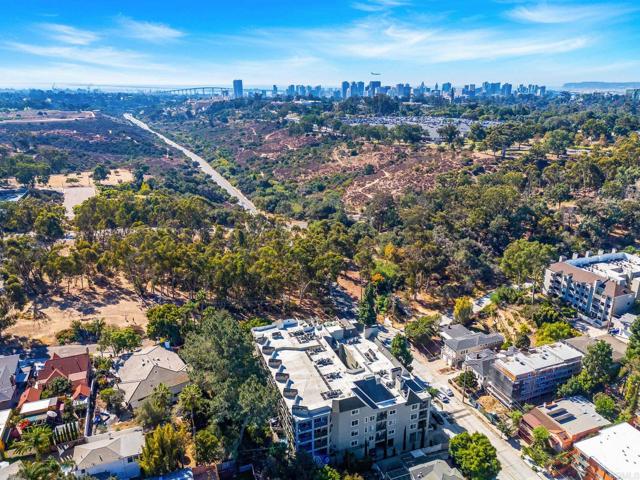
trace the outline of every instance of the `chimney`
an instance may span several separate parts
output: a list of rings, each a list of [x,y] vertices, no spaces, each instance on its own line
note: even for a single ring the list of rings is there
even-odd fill
[[[567,257],[563,255],[562,254],[559,258],[559,262],[563,262],[567,260]]]
[[[573,252],[572,257],[572,259],[577,259],[579,256],[580,255],[576,252]]]
[[[604,254],[604,250],[603,249],[599,249],[598,252],[598,254],[599,256]]]
[[[591,255],[591,251],[589,250],[585,252],[585,258],[589,258]]]
[[[611,253],[617,253],[617,249],[616,248],[612,248]]]

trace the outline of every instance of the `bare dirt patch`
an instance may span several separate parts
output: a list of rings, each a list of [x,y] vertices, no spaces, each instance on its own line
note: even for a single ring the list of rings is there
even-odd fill
[[[61,292],[49,294],[44,301],[38,303],[38,308],[41,313],[39,321],[28,318],[22,318],[13,326],[7,330],[7,334],[38,340],[46,344],[55,344],[55,332],[71,327],[71,321],[77,320],[89,322],[97,318],[103,318],[107,324],[122,327],[127,326],[146,327],[147,322],[145,306],[126,281],[119,279],[110,284],[103,286],[94,285],[90,287],[81,288],[77,285],[72,285],[68,293],[65,288]]]
[[[21,110],[19,111],[13,111],[4,113],[0,113],[0,124],[23,123],[40,123],[63,122],[70,121],[91,119],[95,118],[94,112],[88,111],[71,111],[49,110]]]

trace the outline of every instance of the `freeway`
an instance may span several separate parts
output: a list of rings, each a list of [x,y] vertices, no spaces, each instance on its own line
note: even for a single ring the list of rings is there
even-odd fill
[[[207,174],[223,189],[231,196],[237,199],[240,206],[241,206],[250,213],[254,215],[258,213],[256,206],[239,190],[235,187],[225,178],[211,166],[208,162],[198,155],[150,128],[147,124],[137,119],[128,113],[124,113],[124,118],[139,127],[155,135],[172,147],[180,151],[190,159],[196,162],[202,171]]]

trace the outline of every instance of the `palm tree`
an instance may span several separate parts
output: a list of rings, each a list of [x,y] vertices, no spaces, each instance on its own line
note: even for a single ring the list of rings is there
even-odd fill
[[[15,443],[15,449],[18,454],[27,454],[33,452],[35,453],[36,462],[40,462],[42,455],[47,453],[50,451],[52,440],[52,429],[47,425],[40,425],[36,426],[32,426],[22,434],[21,440]]]
[[[179,409],[184,412],[189,412],[190,419],[192,424],[192,432],[195,437],[196,431],[195,426],[194,413],[199,407],[202,400],[202,393],[198,386],[194,384],[185,386],[178,398]]]
[[[52,480],[57,478],[61,469],[59,464],[52,458],[51,458],[46,461],[24,462],[18,473],[18,478],[25,480]]]

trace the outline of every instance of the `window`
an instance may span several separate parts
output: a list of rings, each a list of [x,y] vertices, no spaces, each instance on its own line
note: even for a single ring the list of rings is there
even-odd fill
[[[390,415],[394,415],[396,414],[396,410],[394,408],[393,410],[389,410],[388,414]]]
[[[376,418],[375,416],[370,416],[369,419],[370,422],[374,422]]]
[[[393,420],[389,420],[388,422],[388,426],[391,426],[395,424],[395,421]]]
[[[359,413],[359,409],[355,409],[351,411],[351,415],[358,415]]]
[[[410,418],[412,420],[414,420],[418,418],[418,414],[412,414]]]
[[[127,457],[127,463],[132,463],[134,461],[133,457]]]
[[[359,431],[357,430],[353,430],[352,432],[351,430],[351,435],[352,437],[357,436],[359,435]]]
[[[355,440],[351,441],[351,447],[357,447],[358,445],[358,440]]]
[[[395,430],[391,429],[393,430],[389,430],[388,432],[388,436],[393,436],[395,434]]]
[[[359,420],[354,420],[351,422],[351,426],[354,427],[358,426],[359,422]]]
[[[409,430],[415,430],[417,428],[417,424],[413,423],[415,424],[411,424],[409,428],[411,429]]]
[[[414,404],[413,406],[412,404],[411,410],[415,411],[416,410],[419,408],[419,404]]]

